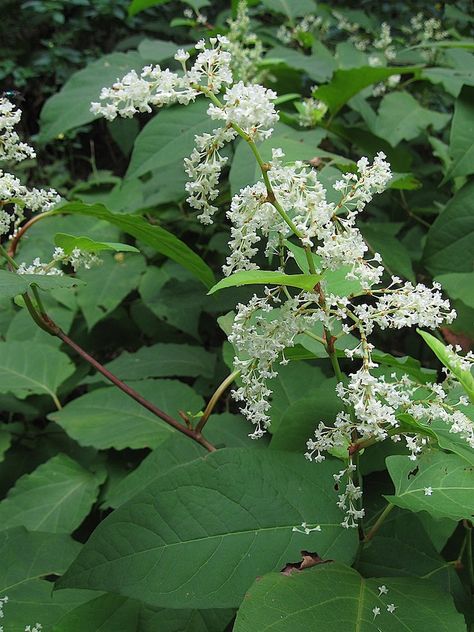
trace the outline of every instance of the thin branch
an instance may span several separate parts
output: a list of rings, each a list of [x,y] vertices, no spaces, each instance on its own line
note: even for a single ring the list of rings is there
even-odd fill
[[[389,502],[375,523],[365,537],[363,541],[364,543],[368,543],[376,534],[379,530],[385,520],[395,506]]]
[[[14,257],[20,240],[27,231],[32,226],[39,221],[53,214],[53,211],[47,211],[34,216],[21,227],[11,241],[9,245],[8,252],[9,256]]]
[[[126,384],[102,365],[63,332],[60,328],[55,326],[55,334],[59,338],[105,377],[122,391],[156,416],[175,429],[189,437],[204,447],[210,452],[216,451],[215,447],[203,437],[199,431],[188,428],[153,404],[132,388]],[[48,318],[50,325],[55,325]]]

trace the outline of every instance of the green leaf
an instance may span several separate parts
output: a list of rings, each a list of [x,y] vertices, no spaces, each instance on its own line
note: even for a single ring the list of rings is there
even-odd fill
[[[167,424],[115,387],[106,387],[92,391],[69,402],[62,410],[52,414],[48,417],[56,422],[74,439],[81,445],[94,447],[98,449],[114,448],[118,450],[129,448],[137,449],[146,447],[153,448],[169,437],[175,431]],[[139,393],[169,415],[179,418],[179,410],[198,412],[203,406],[203,400],[186,384],[173,380],[145,380],[137,383],[130,383]]]
[[[439,282],[450,297],[456,300],[460,300],[469,307],[474,308],[474,272],[461,272],[459,273],[451,273],[438,275],[435,280]]]
[[[141,41],[138,47],[138,52],[144,60],[149,60],[155,63],[159,63],[165,60],[173,58],[179,46],[171,41],[165,41],[157,39],[148,39],[146,38]]]
[[[436,381],[437,377],[437,371],[433,369],[428,369],[422,366],[420,362],[410,356],[397,357],[377,350],[374,350],[372,354],[372,358],[377,363],[395,370],[400,376],[404,374],[408,375],[417,382],[423,384]]]
[[[458,273],[463,272],[472,272],[472,262],[474,258],[474,181],[470,181],[457,192],[431,226],[427,234],[423,258],[425,266],[433,276],[450,272]]]
[[[52,632],[85,632],[115,632],[119,630],[123,632],[137,632],[139,623],[140,611],[142,606],[140,602],[115,595],[105,594],[80,605],[68,613],[58,621]]]
[[[458,455],[436,451],[423,454],[417,458],[416,462],[411,461],[405,456],[389,456],[386,461],[389,472],[396,489],[394,496],[386,496],[388,501],[398,506],[415,512],[426,511],[435,518],[449,518],[453,520],[470,519],[474,516],[474,509],[472,501],[474,490],[474,468]],[[431,488],[432,495],[426,495],[425,490]]]
[[[336,66],[336,63],[332,55],[325,48],[326,55],[317,54],[306,55],[293,49],[282,46],[276,46],[269,51],[265,58],[265,63],[272,62],[272,63],[279,62],[292,69],[302,71],[312,79],[317,82],[327,82],[331,77]]]
[[[428,582],[419,579],[386,577],[366,580],[353,569],[343,565],[329,562],[288,576],[278,573],[272,573],[258,579],[250,589],[239,610],[233,632],[289,632],[305,632],[309,630],[329,632],[338,632],[343,629],[361,632],[374,632],[379,629],[385,632],[419,632],[433,630],[441,632],[465,632],[464,617],[457,612],[450,596],[437,589]],[[388,594],[379,595],[379,588],[382,584],[388,588]],[[389,604],[397,606],[393,614],[386,610]],[[380,608],[380,614],[374,618],[373,608]]]
[[[21,477],[9,492],[6,499],[0,501],[0,522],[2,530],[16,526],[23,526],[32,531],[48,531],[54,533],[70,533],[79,526],[90,510],[97,497],[99,486],[103,481],[103,477],[91,473],[64,454],[58,454],[32,472]]]
[[[207,453],[202,446],[179,433],[175,432],[159,445],[140,463],[138,467],[118,483],[106,499],[106,505],[115,508],[123,504],[156,480],[174,470],[182,467],[194,460],[204,457]],[[209,435],[206,428],[206,437]]]
[[[452,593],[459,602],[463,600],[463,588],[457,573],[452,564],[447,563],[436,550],[430,540],[428,533],[420,521],[419,516],[405,511],[396,510],[395,519],[385,521],[379,533],[362,550],[357,566],[357,570],[367,577],[410,576],[428,580],[437,586],[441,590]],[[451,534],[456,526],[456,522],[451,522]],[[434,521],[427,516],[432,528]],[[391,512],[391,518],[395,512]]]
[[[118,214],[113,214],[104,206],[100,204],[90,205],[79,203],[69,203],[58,209],[58,213],[71,213],[95,217],[106,221],[155,249],[159,253],[172,259],[191,272],[209,288],[214,284],[214,274],[207,264],[183,242],[169,232],[159,226],[148,224],[143,218],[134,215]]]
[[[62,248],[67,255],[71,254],[74,249],[77,248],[83,251],[95,253],[107,250],[118,252],[139,252],[139,250],[133,246],[126,244],[110,242],[99,242],[84,236],[75,236],[63,233],[57,233],[54,238],[54,244],[58,247]]]
[[[148,8],[161,5],[166,3],[171,0],[132,0],[129,6],[128,11],[129,15],[132,16]]]
[[[421,330],[417,329],[417,331],[442,363],[446,367],[455,375],[471,400],[474,404],[474,377],[470,371],[466,369],[462,369],[457,362],[456,354],[448,349],[442,342],[430,334]]]
[[[337,414],[342,410],[342,404],[336,393],[336,378],[323,379],[317,387],[308,391],[306,397],[293,402],[285,411],[277,428],[273,433],[271,444],[271,449],[282,449],[295,451],[302,455],[306,450],[306,443],[313,434],[319,422],[323,421],[328,425],[333,423]]]
[[[80,126],[92,121],[95,117],[90,110],[91,102],[98,102],[102,87],[111,85],[121,77],[133,69],[139,72],[145,64],[143,59],[137,52],[131,51],[126,53],[118,52],[112,53],[90,63],[83,69],[73,74],[58,93],[49,98],[43,107],[40,117],[40,141],[45,142],[50,141],[63,135]]]
[[[154,481],[174,469],[182,466],[191,461],[204,457],[207,453],[203,447],[179,433],[172,433],[170,437],[158,446],[141,462],[139,466],[117,484],[109,494],[107,494],[105,505],[115,508],[123,504]],[[213,415],[208,419],[205,430],[206,438],[217,447],[249,447],[249,442],[254,449],[265,449],[268,444],[264,439],[251,443],[248,436],[251,431],[249,424],[243,417],[229,413],[221,414]]]
[[[449,153],[452,162],[445,179],[468,175],[474,173],[474,87],[470,86],[465,86],[462,90],[456,102],[450,136]]]
[[[184,610],[153,608],[144,605],[140,620],[140,632],[180,632],[222,632],[228,628],[235,614],[234,610],[227,609],[201,610]]]
[[[379,252],[382,257],[383,263],[387,270],[393,275],[399,275],[413,282],[416,281],[409,252],[399,239],[392,234],[387,223],[381,223],[370,222],[359,226],[363,236],[369,248],[376,252]]]
[[[214,376],[215,356],[200,347],[186,344],[158,343],[149,347],[143,347],[134,353],[123,352],[120,356],[104,366],[122,380],[142,380],[147,378],[170,377],[178,376],[197,377],[201,375],[208,378]],[[83,381],[87,384],[105,379],[100,373]]]
[[[313,290],[315,285],[322,279],[322,275],[314,274],[302,274],[290,275],[275,271],[251,270],[237,272],[223,279],[211,288],[208,294],[212,294],[218,291],[226,288],[244,285],[264,284],[267,285],[282,285],[299,288],[309,291]]]
[[[200,315],[206,298],[200,285],[187,277],[182,280],[168,274],[164,268],[149,268],[142,278],[139,289],[140,295],[144,303],[159,319],[199,340],[198,328]]]
[[[48,394],[56,401],[58,388],[74,371],[74,366],[68,356],[57,349],[42,343],[33,343],[25,341],[0,342],[0,392],[5,393],[11,392],[18,398],[23,399],[33,394]]]
[[[291,20],[292,19],[303,16],[307,14],[312,14],[315,10],[315,3],[311,0],[262,0],[262,4],[271,11],[285,15]]]
[[[26,625],[39,621],[43,624],[43,629],[46,630],[68,611],[80,603],[91,598],[92,593],[88,591],[66,590],[63,594],[52,592],[52,583],[41,578],[63,573],[80,550],[81,545],[65,534],[28,532],[21,526],[0,532],[0,597],[8,596],[8,602],[4,607],[4,613],[9,632],[23,632]]]
[[[434,419],[429,424],[429,429],[435,436],[438,442],[438,445],[443,449],[453,452],[461,457],[471,465],[474,466],[474,451],[464,439],[459,434],[451,432],[449,426],[443,421],[439,419]],[[474,425],[474,406],[470,406],[462,409],[463,413],[470,417]]]
[[[378,115],[371,127],[373,133],[388,141],[393,147],[403,140],[411,140],[415,138],[426,129],[431,126],[438,131],[442,129],[450,119],[450,115],[430,110],[421,106],[418,101],[407,92],[391,92],[383,97],[378,111]]]
[[[334,498],[332,475],[340,465],[328,460],[315,467],[300,455],[248,449],[222,449],[169,472],[110,515],[100,524],[59,584],[61,588],[81,586],[101,590],[111,590],[121,595],[140,598],[151,604],[169,607],[189,608],[236,607],[253,580],[264,573],[281,568],[289,560],[300,559],[300,549],[317,550],[323,556],[351,562],[357,546],[355,530],[345,530],[339,525],[343,514],[329,498]],[[304,521],[321,525],[321,530],[305,535],[292,530]]]
[[[195,145],[195,136],[211,132],[216,126],[215,121],[211,120],[207,114],[208,102],[202,98],[186,107],[177,106],[164,110],[150,120],[143,128],[136,139],[129,167],[127,173],[127,178],[134,178],[156,169],[160,169],[170,164],[170,157],[173,156],[173,162],[181,162],[180,168],[184,173],[183,159],[190,155]]]
[[[371,85],[382,81],[395,74],[417,74],[420,68],[420,66],[371,67],[369,66],[358,67],[345,70],[337,70],[330,82],[318,88],[314,96],[327,104],[332,114],[335,114],[344,104],[363,89]]]
[[[332,399],[332,393],[335,393],[335,383],[328,384],[328,380],[322,369],[304,362],[298,362],[279,367],[278,376],[270,382],[270,386],[273,392],[272,399],[272,403],[270,411],[271,423],[270,431],[274,434],[278,433],[284,418],[288,418],[291,414],[289,411],[296,403],[304,399],[309,398],[313,399],[313,394],[318,395],[319,389],[323,384],[329,393],[329,398]],[[281,442],[279,449],[283,449]],[[333,391],[329,391],[332,387]]]
[[[325,270],[323,281],[328,293],[340,296],[349,296],[357,294],[361,292],[362,288],[359,282],[355,280],[350,280],[346,279],[346,274],[351,271],[349,266],[344,266],[336,270]],[[285,239],[285,244],[292,253],[299,268],[306,274],[309,272],[309,268],[304,249],[291,243],[291,242]],[[321,258],[312,252],[313,262],[317,270],[321,265]]]
[[[392,178],[389,184],[389,189],[402,190],[416,190],[422,188],[423,185],[421,181],[412,174],[410,173],[398,173],[392,172]],[[430,137],[430,141],[433,137]],[[435,138],[435,141],[439,140]]]
[[[87,323],[88,328],[92,329],[97,323],[107,317],[122,301],[128,294],[137,288],[141,277],[146,268],[146,262],[142,256],[133,254],[118,258],[111,255],[102,255],[103,263],[99,266],[80,271],[80,276],[86,283],[85,287],[80,289],[77,296],[77,301]]]
[[[271,138],[260,144],[258,148],[263,160],[271,160],[273,147],[279,147],[285,152],[285,161],[292,162],[296,160],[310,160],[315,157],[325,156],[337,158],[337,156],[318,148],[320,143],[328,132],[320,128],[313,130],[296,130],[282,123],[277,123]],[[236,193],[245,186],[253,184],[262,179],[259,166],[253,158],[248,144],[244,141],[240,141],[237,145],[234,156],[229,177],[232,195]],[[341,162],[348,162],[347,159],[341,158]]]
[[[12,298],[20,294],[27,292],[33,285],[43,290],[48,291],[60,288],[70,288],[84,284],[81,280],[67,276],[51,275],[27,274],[22,275],[12,272],[4,270],[0,270],[0,298]]]

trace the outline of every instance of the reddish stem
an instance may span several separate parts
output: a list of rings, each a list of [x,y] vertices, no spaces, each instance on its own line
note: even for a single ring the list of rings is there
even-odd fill
[[[48,327],[51,334],[58,337],[118,388],[145,408],[178,431],[194,440],[205,448],[210,452],[216,451],[216,448],[202,436],[200,432],[185,426],[163,411],[150,402],[108,370],[65,334],[46,314],[41,314],[42,317]]]

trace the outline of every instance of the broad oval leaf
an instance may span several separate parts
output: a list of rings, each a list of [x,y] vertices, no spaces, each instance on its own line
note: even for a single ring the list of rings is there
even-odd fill
[[[48,99],[43,107],[40,117],[40,140],[45,142],[61,136],[73,129],[90,122],[96,117],[90,110],[91,102],[99,101],[99,97],[102,87],[110,85],[133,69],[139,72],[145,64],[143,58],[136,52],[131,51],[126,53],[118,52],[106,55],[98,60],[92,62],[71,76],[59,92]]]
[[[328,460],[315,467],[300,455],[248,449],[223,449],[180,467],[163,476],[109,516],[101,523],[59,584],[60,588],[79,587],[110,591],[165,607],[189,608],[236,607],[253,580],[264,573],[282,568],[287,562],[299,559],[301,549],[317,550],[321,556],[351,562],[358,544],[355,530],[347,530],[339,526],[344,514],[336,507],[332,476],[340,467],[338,463]],[[306,535],[292,530],[303,522],[319,524],[322,530]]]
[[[289,632],[322,632],[337,631],[374,632],[379,629],[385,632],[432,632],[463,632],[465,628],[464,617],[456,611],[450,596],[423,580],[405,577],[401,578],[386,577],[366,580],[353,569],[338,563],[325,563],[287,576],[280,573],[271,573],[255,582],[240,607],[233,632]],[[389,590],[387,594],[378,594],[381,584]],[[386,609],[391,603],[395,608],[393,613]],[[374,616],[374,608],[378,608],[380,612]]]
[[[262,284],[269,285],[282,285],[299,288],[309,291],[313,290],[315,285],[323,278],[323,275],[313,274],[302,274],[290,275],[275,271],[253,270],[246,270],[237,272],[221,280],[209,290],[208,294],[212,294],[220,290],[231,287],[246,285]]]
[[[207,114],[209,103],[205,100],[201,99],[185,108],[181,106],[176,106],[159,112],[141,131],[136,139],[129,167],[127,173],[128,178],[137,177],[153,170],[162,168],[170,164],[170,157],[173,156],[173,162],[182,161],[186,156],[190,155],[195,145],[195,136],[205,133],[210,133],[216,127],[216,123]]]
[[[209,378],[213,376],[215,364],[215,355],[199,347],[186,344],[164,343],[158,343],[149,347],[145,346],[132,353],[125,352],[104,366],[122,380],[140,380],[150,378],[182,376],[191,377],[203,376]],[[87,378],[83,383],[88,383],[107,380],[103,375],[98,373]]]
[[[449,518],[453,520],[470,519],[474,518],[474,467],[458,455],[437,451],[423,454],[417,458],[416,462],[411,461],[405,456],[389,456],[386,461],[389,473],[395,486],[395,495],[385,497],[388,501],[398,506],[415,512],[426,511],[435,518]]]
[[[316,92],[316,97],[328,105],[331,113],[335,114],[345,103],[362,90],[370,85],[382,81],[395,74],[417,74],[421,67],[417,66],[372,67],[367,66],[348,69],[340,69],[335,72],[332,80],[328,83],[319,87]]]
[[[474,258],[474,181],[470,181],[451,198],[444,209],[428,230],[423,257],[424,263],[431,274],[435,276],[439,274],[467,272],[472,272],[472,262]]]
[[[105,476],[91,473],[65,454],[58,454],[29,474],[22,476],[10,490],[6,498],[0,502],[0,530],[21,525],[32,531],[48,531],[54,533],[70,533],[79,526],[90,510],[97,497],[99,487]]]
[[[370,127],[373,133],[389,142],[394,147],[403,140],[411,140],[415,138],[429,126],[438,131],[444,128],[452,115],[434,111],[423,107],[410,93],[403,91],[393,91],[384,96],[381,102],[377,116]]]
[[[52,346],[43,343],[20,341],[0,342],[0,392],[5,393],[10,392],[22,399],[32,394],[48,394],[57,402],[56,394],[59,386],[74,373],[74,366],[68,356]]]
[[[83,446],[92,446],[98,449],[114,448],[118,450],[129,448],[154,448],[175,432],[170,426],[115,387],[104,387],[93,391],[71,401],[61,410],[48,416],[56,422],[74,439]],[[195,413],[202,409],[204,402],[187,384],[173,380],[145,380],[130,384],[144,397],[173,417],[178,417],[178,410],[189,411]]]
[[[0,599],[8,595],[8,602],[4,607],[5,620],[8,624],[8,630],[14,632],[23,632],[25,626],[35,621],[42,622],[44,630],[49,630],[51,626],[67,612],[81,603],[93,597],[93,592],[80,590],[65,590],[64,594],[52,593],[52,583],[42,578],[63,573],[80,550],[81,545],[66,534],[35,532],[28,532],[22,526],[0,532]]]

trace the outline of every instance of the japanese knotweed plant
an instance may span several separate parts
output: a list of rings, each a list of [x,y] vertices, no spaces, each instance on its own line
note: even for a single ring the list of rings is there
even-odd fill
[[[92,103],[92,112],[112,120],[176,103],[185,105],[202,98],[209,100],[207,113],[216,125],[212,132],[196,136],[194,152],[185,160],[187,201],[205,225],[213,223],[221,173],[228,159],[223,147],[241,137],[260,169],[261,179],[234,194],[227,215],[232,230],[223,280],[214,289],[244,284],[265,284],[263,293],[238,306],[229,339],[235,348],[234,372],[219,386],[195,426],[187,418],[185,425],[162,412],[94,360],[55,325],[44,311],[34,286],[34,301],[25,292],[25,302],[36,322],[50,333],[57,335],[117,386],[170,425],[212,451],[216,449],[201,433],[220,395],[236,379],[240,380],[232,396],[243,403],[241,410],[254,426],[251,438],[260,438],[270,427],[271,379],[278,375],[278,366],[288,362],[288,353],[302,333],[310,336],[326,350],[338,382],[337,393],[344,407],[335,419],[315,419],[315,435],[307,441],[306,459],[322,462],[327,454],[337,455],[345,464],[335,478],[337,484],[345,482],[337,504],[344,513],[342,527],[357,527],[364,514],[357,460],[363,449],[387,439],[405,442],[412,460],[437,441],[429,426],[433,420],[442,420],[448,430],[474,449],[474,427],[462,410],[474,396],[469,371],[473,357],[461,357],[453,350],[445,350],[448,378],[441,384],[420,382],[406,374],[382,372],[374,357],[374,345],[369,341],[375,329],[399,329],[412,326],[435,328],[456,318],[439,285],[413,284],[387,274],[380,255],[370,251],[355,223],[375,195],[383,192],[390,183],[391,169],[382,151],[371,162],[363,157],[333,185],[339,200],[331,202],[316,170],[299,161],[288,164],[281,148],[273,148],[271,161],[263,161],[257,143],[270,138],[278,116],[275,105],[276,93],[260,85],[234,81],[228,38],[220,36],[196,43],[196,58],[189,66],[190,54],[180,49],[174,57],[183,67],[180,72],[147,65],[140,74],[133,70],[100,93],[100,102]],[[13,248],[0,250],[16,274],[61,275],[63,265],[90,265],[103,244],[88,245],[84,251],[73,241],[66,239],[67,248],[56,247],[50,263],[34,262],[33,266],[18,265],[13,258],[17,241],[34,219],[21,228],[25,208],[48,213],[59,200],[55,192],[25,189],[12,175],[2,173],[1,187],[3,200],[2,233],[13,227]],[[8,101],[2,101],[1,150],[3,158],[20,160],[33,152],[12,131],[20,115]],[[277,270],[260,270],[255,260],[261,245],[268,258],[277,262]],[[344,355],[355,363],[353,371],[345,376],[338,361]],[[349,337],[357,342],[342,350],[339,345]],[[285,272],[296,261],[302,274]],[[432,486],[426,485],[425,495],[433,494]],[[303,522],[304,533],[312,530]]]
[[[289,362],[284,351],[295,345],[298,334],[308,333],[325,347],[338,381],[337,392],[345,407],[335,420],[318,420],[314,435],[307,443],[306,457],[319,463],[327,453],[347,454],[347,465],[336,477],[338,484],[343,477],[347,484],[337,503],[346,514],[341,526],[356,527],[364,514],[353,456],[363,448],[386,439],[405,442],[412,460],[430,443],[428,427],[432,419],[443,419],[451,432],[457,433],[474,449],[474,424],[461,410],[468,404],[468,397],[448,398],[453,377],[444,384],[419,384],[407,375],[381,375],[373,358],[374,345],[369,341],[375,327],[397,329],[414,326],[432,328],[452,322],[456,315],[442,295],[439,285],[414,284],[386,274],[380,254],[371,253],[355,223],[375,194],[382,193],[392,179],[386,156],[380,151],[371,164],[365,156],[357,162],[356,171],[345,173],[333,186],[340,196],[338,202],[330,202],[316,171],[300,161],[288,164],[281,148],[273,148],[271,160],[265,163],[256,144],[270,137],[278,116],[273,103],[278,95],[260,85],[233,81],[228,39],[220,36],[196,44],[197,58],[188,68],[189,54],[181,50],[174,57],[182,66],[182,74],[147,65],[139,76],[134,70],[101,93],[100,103],[92,103],[92,111],[112,121],[117,115],[126,117],[176,102],[184,105],[201,97],[209,99],[208,116],[217,123],[213,132],[196,137],[196,146],[186,163],[188,203],[199,212],[199,219],[206,224],[213,222],[219,179],[227,160],[222,147],[241,136],[260,168],[261,180],[240,190],[232,199],[227,215],[231,228],[230,252],[222,272],[229,278],[224,286],[267,282],[268,276],[254,261],[262,241],[266,255],[279,261],[278,273],[284,274],[287,263],[295,257],[308,284],[287,274],[283,282],[265,288],[262,296],[254,295],[247,304],[239,304],[229,338],[235,349],[234,367],[241,380],[232,397],[244,403],[240,411],[256,426],[250,437],[259,439],[270,426],[271,378],[277,377],[278,365]],[[357,369],[346,378],[340,368],[335,342],[349,333],[358,337],[358,344],[344,351],[346,356],[357,362]],[[345,281],[345,292],[335,290],[334,276]],[[318,337],[312,330],[320,323],[324,334]],[[297,247],[290,241],[293,237],[300,243]]]

